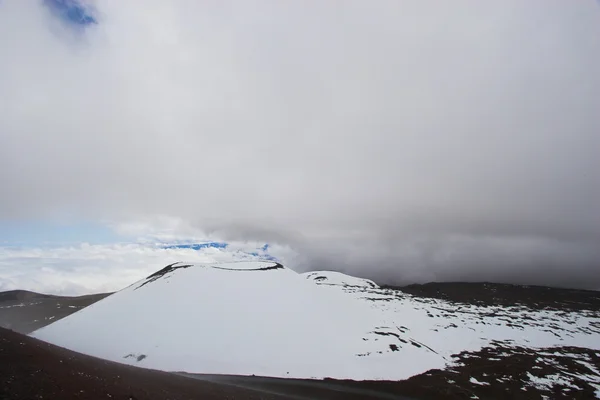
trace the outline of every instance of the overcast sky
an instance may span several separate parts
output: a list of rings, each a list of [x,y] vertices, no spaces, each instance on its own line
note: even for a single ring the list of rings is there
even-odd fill
[[[297,270],[334,269],[378,280],[403,283],[443,280],[494,281],[600,288],[600,6],[596,0],[462,0],[228,1],[102,1],[83,4],[95,23],[76,25],[56,15],[48,1],[0,1],[0,224],[91,223],[141,236],[159,231],[236,242],[268,242],[294,250],[287,263]]]

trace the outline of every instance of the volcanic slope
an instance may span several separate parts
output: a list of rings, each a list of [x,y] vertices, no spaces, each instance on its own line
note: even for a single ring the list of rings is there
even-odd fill
[[[21,290],[12,290],[14,291],[0,292],[0,327],[10,329],[18,332],[27,334],[49,324],[65,317],[109,295],[111,293],[105,293],[73,297],[48,295]]]
[[[274,262],[241,262],[209,265],[174,264],[88,307],[33,333],[34,337],[80,352],[111,360],[149,368],[194,373],[256,375],[278,377],[400,380],[436,368],[440,369],[456,362],[451,356],[463,352],[475,352],[489,346],[522,346],[528,348],[567,346],[600,349],[600,316],[597,310],[583,310],[567,313],[555,310],[535,310],[522,306],[509,307],[481,306],[451,302],[441,299],[414,297],[397,290],[380,288],[374,282],[332,272],[314,272],[299,274]]]

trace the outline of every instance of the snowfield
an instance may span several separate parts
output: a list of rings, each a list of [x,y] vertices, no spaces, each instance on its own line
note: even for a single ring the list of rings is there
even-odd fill
[[[195,373],[255,375],[278,377],[400,380],[436,368],[442,368],[451,362],[451,355],[464,351],[475,351],[495,343],[532,348],[559,346],[576,346],[600,350],[600,317],[592,311],[566,312],[548,310],[536,311],[523,307],[497,307],[465,305],[430,298],[414,297],[396,290],[383,289],[371,281],[333,272],[313,272],[299,274],[274,262],[240,262],[223,264],[199,265],[176,263],[90,306],[33,333],[34,337],[79,352],[119,362],[155,369]]]

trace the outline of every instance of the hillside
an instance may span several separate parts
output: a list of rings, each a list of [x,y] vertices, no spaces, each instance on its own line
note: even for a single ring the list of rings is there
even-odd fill
[[[401,380],[427,371],[457,364],[453,356],[465,352],[477,352],[485,348],[544,348],[557,346],[596,349],[600,348],[600,316],[597,309],[566,312],[557,310],[537,310],[519,304],[511,307],[467,304],[426,297],[416,297],[397,290],[380,288],[373,282],[330,272],[297,273],[273,262],[243,262],[239,263],[208,265],[174,264],[72,315],[33,333],[34,337],[84,353],[119,362],[162,370],[218,374],[258,375],[278,377]]]
[[[399,287],[382,285],[382,288],[395,289],[419,297],[426,297],[440,299],[458,303],[466,303],[475,305],[512,307],[516,305],[534,309],[550,309],[566,311],[600,310],[600,291],[546,287],[542,286],[520,285],[491,283],[453,282],[433,282],[425,284],[415,284]]]
[[[22,333],[30,333],[42,327],[59,320],[109,295],[111,293],[106,293],[72,297],[43,294],[22,290],[14,290],[0,293],[0,328],[7,328]]]

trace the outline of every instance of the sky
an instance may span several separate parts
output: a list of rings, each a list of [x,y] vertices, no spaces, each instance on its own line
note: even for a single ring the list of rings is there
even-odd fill
[[[297,271],[335,270],[383,282],[402,284],[436,281],[487,281],[600,289],[600,66],[600,6],[596,0],[501,0],[315,1],[127,1],[25,0],[0,3],[0,288],[85,292],[119,288],[126,281],[185,257],[237,257],[268,244],[275,257]],[[230,249],[164,249],[164,243],[229,242]]]

